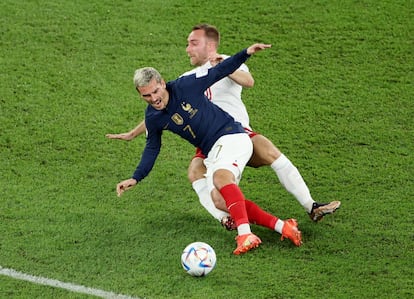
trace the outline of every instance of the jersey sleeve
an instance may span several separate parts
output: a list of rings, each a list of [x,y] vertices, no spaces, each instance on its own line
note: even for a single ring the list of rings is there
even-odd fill
[[[132,177],[138,182],[145,178],[151,171],[159,154],[161,146],[161,142],[162,130],[157,129],[157,126],[147,125],[147,132],[146,145],[142,154],[141,160],[133,174]],[[151,124],[151,120],[146,120],[146,124]]]
[[[238,53],[224,60],[224,61],[209,69],[207,68],[200,68],[197,72],[187,76],[183,76],[176,80],[181,82],[180,83],[183,88],[190,88],[196,92],[203,92],[209,87],[218,81],[226,77],[231,74],[239,68],[250,56],[247,52],[247,48]]]
[[[237,69],[240,70],[247,72],[250,72],[248,66],[244,63]],[[232,56],[230,56],[223,54],[221,54],[221,55],[224,61],[225,60]],[[211,65],[210,66],[211,68]]]

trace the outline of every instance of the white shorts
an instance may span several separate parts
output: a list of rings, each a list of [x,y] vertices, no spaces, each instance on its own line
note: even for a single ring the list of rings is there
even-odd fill
[[[237,184],[239,183],[243,171],[253,152],[253,144],[248,134],[242,133],[232,134],[221,136],[213,146],[204,162],[207,169],[206,177],[209,191],[211,192],[214,188],[213,179],[213,175],[216,170],[223,169],[231,171],[234,175]]]

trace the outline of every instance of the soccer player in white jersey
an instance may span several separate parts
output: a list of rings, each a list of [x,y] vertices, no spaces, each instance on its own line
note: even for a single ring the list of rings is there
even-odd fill
[[[253,154],[247,165],[253,167],[270,166],[274,171],[285,189],[293,195],[309,215],[312,220],[316,222],[322,219],[324,215],[333,213],[340,207],[341,201],[333,201],[329,203],[319,203],[314,201],[307,186],[298,170],[286,156],[266,137],[253,131],[250,126],[248,113],[241,99],[242,88],[254,86],[254,80],[245,64],[242,64],[240,68],[230,75],[216,83],[206,90],[206,94],[209,99],[240,122],[249,134],[253,143]],[[203,161],[205,157],[198,150],[188,169],[188,177],[202,204],[210,214],[222,223],[228,229],[235,229],[234,223],[228,213],[223,199],[217,190],[208,191],[204,175],[206,170]],[[217,51],[220,40],[219,32],[215,27],[207,24],[200,24],[193,27],[188,37],[186,50],[190,58],[191,64],[198,67],[182,75],[187,75],[204,68],[209,69],[212,65],[208,58],[218,55]],[[142,122],[132,130],[126,133],[116,134],[106,134],[107,137],[112,139],[131,140],[146,131],[145,123]],[[221,55],[224,60],[229,56]]]

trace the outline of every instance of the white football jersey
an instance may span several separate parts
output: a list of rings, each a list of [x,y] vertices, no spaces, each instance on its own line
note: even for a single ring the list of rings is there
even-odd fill
[[[238,84],[228,77],[226,77],[212,85],[211,87],[206,90],[206,96],[215,104],[228,113],[237,121],[241,123],[243,127],[250,129],[249,121],[249,117],[245,106],[241,99],[242,86]],[[213,66],[208,62],[203,65],[184,73],[182,76],[184,76],[195,73],[205,72]],[[246,64],[242,64],[239,69],[243,71],[250,72]],[[230,56],[224,55],[220,55],[225,59],[226,59]]]

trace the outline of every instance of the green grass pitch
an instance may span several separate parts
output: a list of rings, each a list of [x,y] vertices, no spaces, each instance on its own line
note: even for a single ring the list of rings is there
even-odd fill
[[[3,0],[0,5],[0,266],[30,274],[140,298],[261,298],[412,298],[414,294],[413,176],[414,172],[414,44],[413,1],[326,1],[282,0],[230,1],[158,0],[117,1],[19,1]],[[185,49],[187,36],[192,26],[200,21],[216,25],[222,33],[221,52],[231,54],[256,42],[272,43],[272,48],[258,54],[247,62],[256,82],[255,87],[244,91],[244,101],[250,113],[252,127],[272,140],[297,166],[317,201],[342,200],[341,210],[317,224],[313,223],[292,196],[285,191],[270,168],[246,169],[241,186],[247,196],[281,218],[296,218],[303,233],[304,246],[297,248],[274,232],[252,226],[263,242],[261,247],[242,256],[233,256],[235,233],[226,231],[202,209],[185,173],[194,148],[174,135],[166,133],[161,154],[151,175],[121,198],[116,197],[115,184],[130,176],[138,163],[145,141],[143,137],[127,142],[107,140],[104,134],[129,130],[143,117],[144,103],[137,97],[132,80],[134,69],[144,66],[155,66],[169,81],[191,68]],[[205,279],[192,278],[181,269],[180,256],[185,246],[193,241],[205,241],[216,250],[217,266]],[[0,275],[0,298],[94,298],[88,295],[35,284]]]

